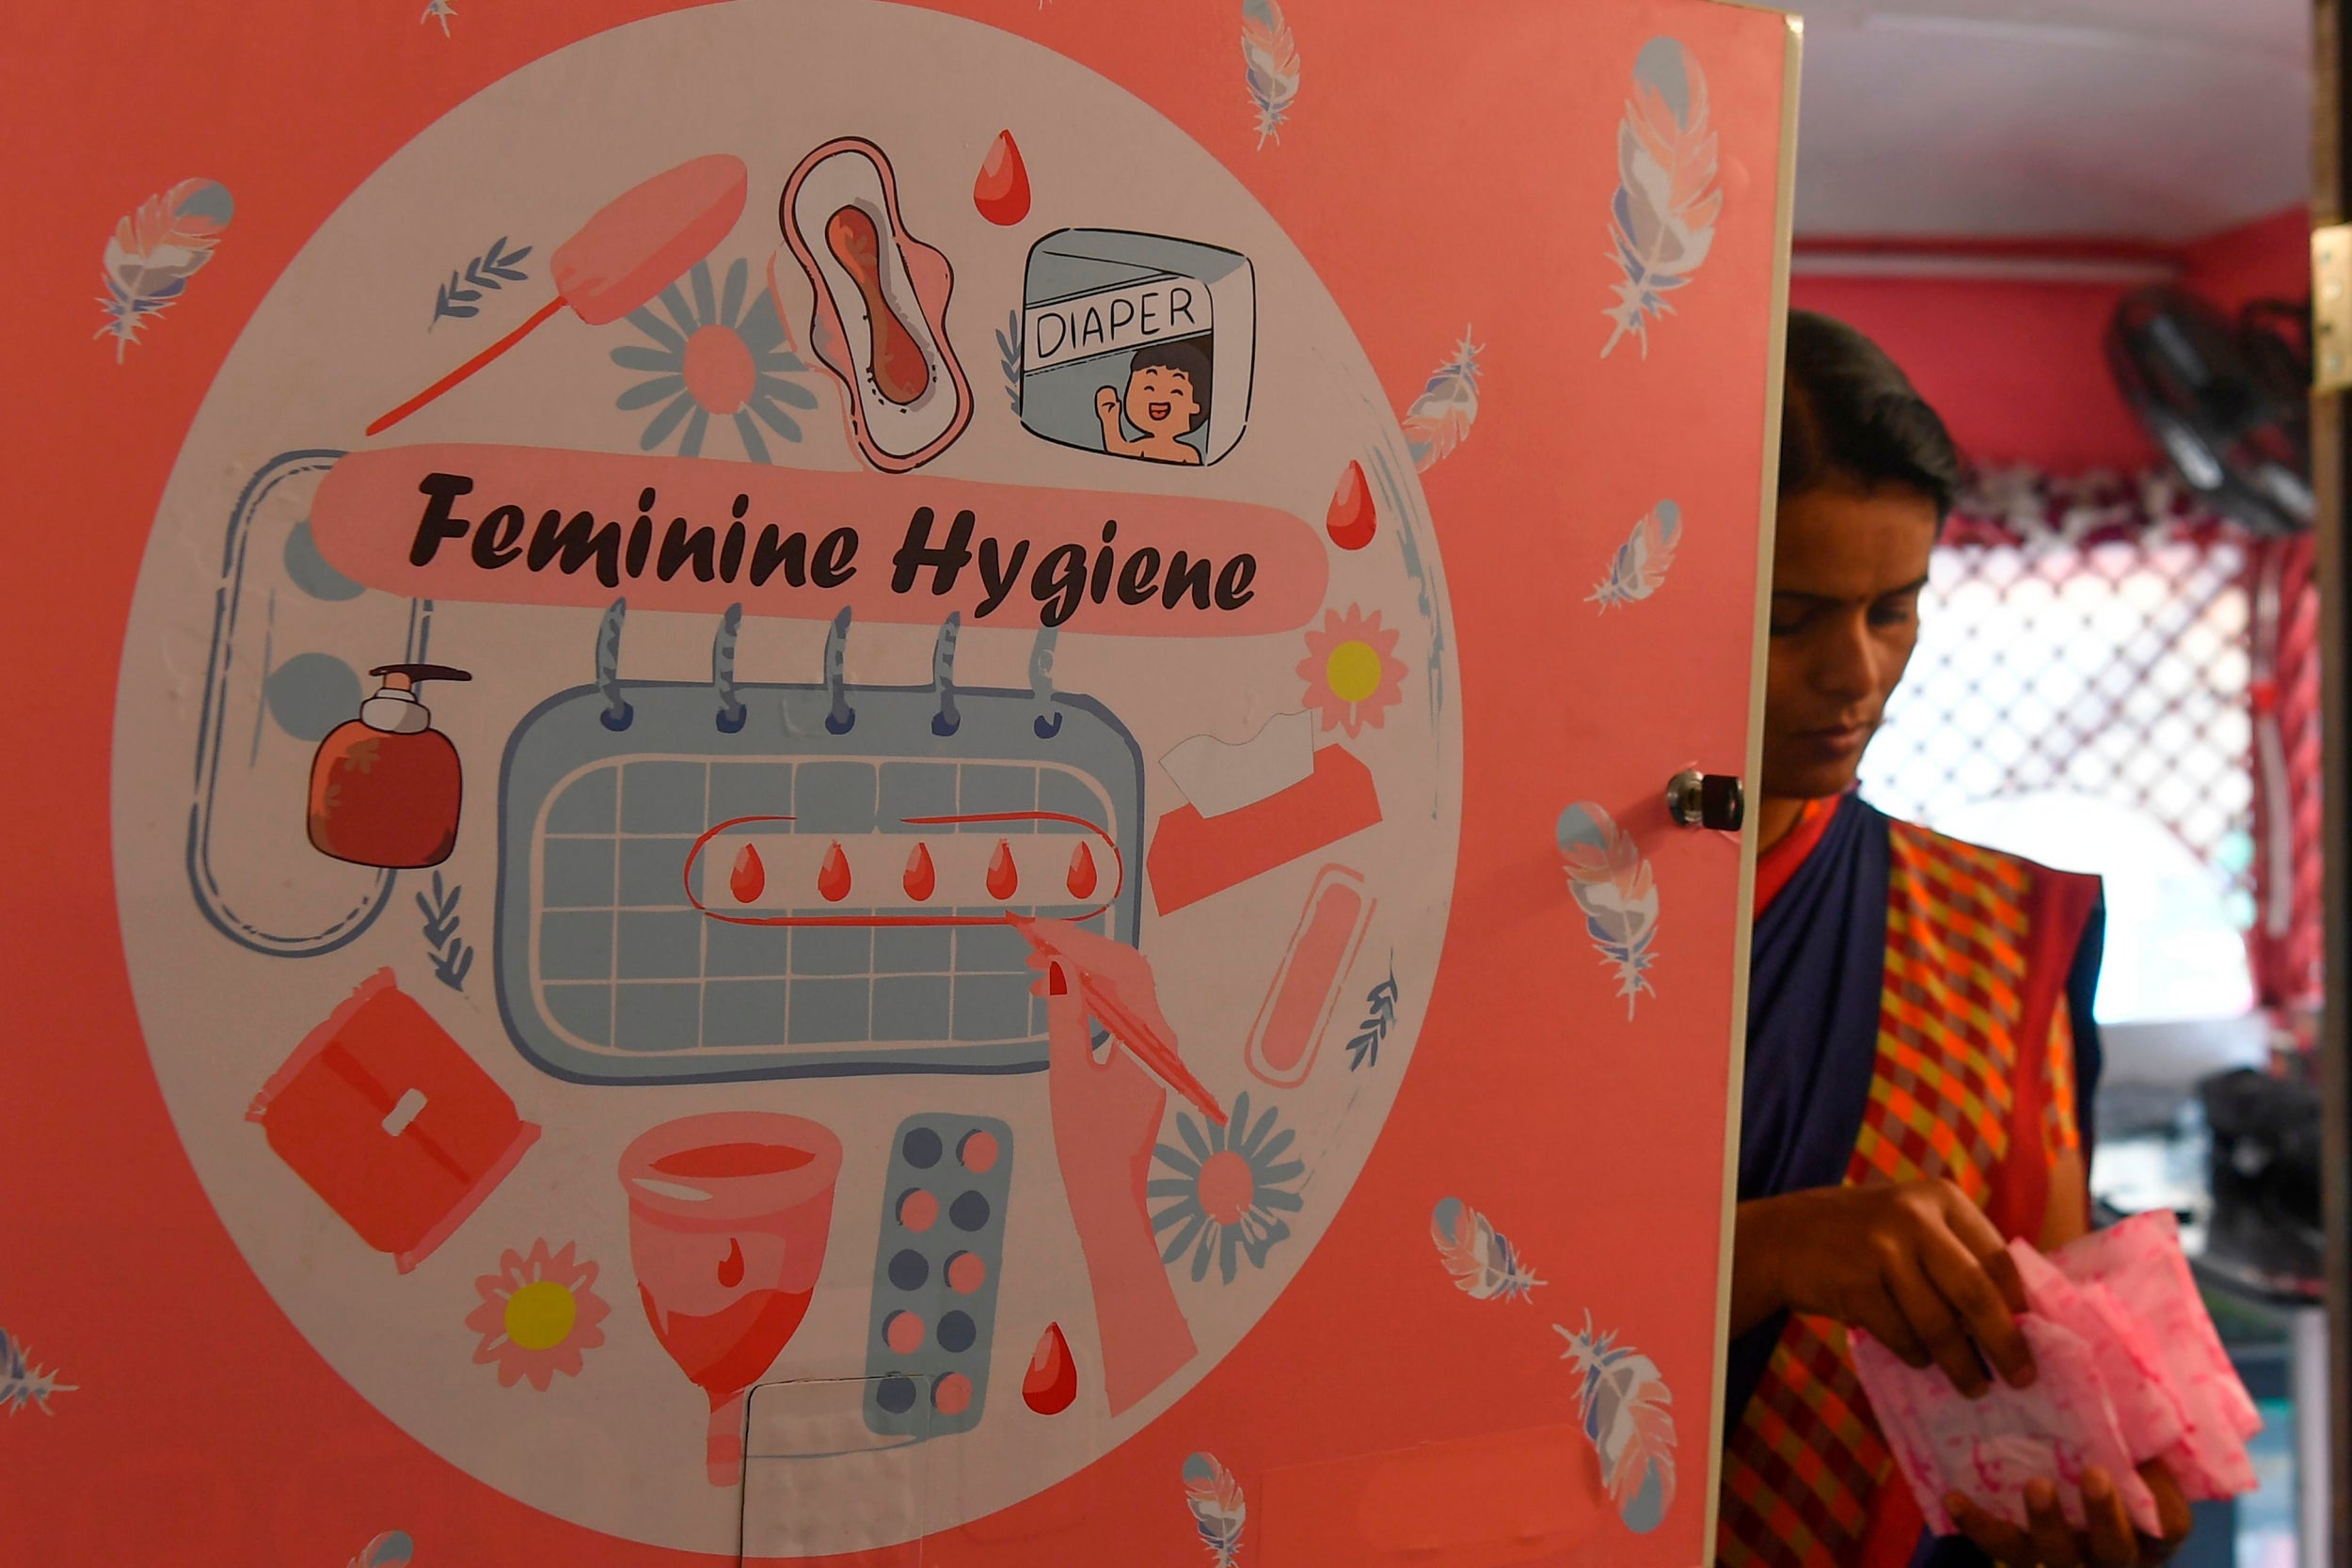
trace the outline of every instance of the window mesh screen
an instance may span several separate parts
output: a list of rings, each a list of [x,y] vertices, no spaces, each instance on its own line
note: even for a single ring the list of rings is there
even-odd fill
[[[2153,816],[2229,881],[2231,912],[2241,927],[2252,922],[2250,733],[2245,547],[2230,540],[2156,538],[2087,544],[1962,541],[1936,549],[1917,649],[1862,770],[1871,800],[1896,815],[1931,823],[1951,809],[1999,797],[2064,791],[2133,807]]]

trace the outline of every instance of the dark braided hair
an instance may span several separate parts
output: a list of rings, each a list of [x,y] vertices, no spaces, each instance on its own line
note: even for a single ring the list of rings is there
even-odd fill
[[[1778,494],[1784,498],[1840,483],[1867,491],[1893,484],[1915,491],[1934,502],[1939,523],[1950,513],[1962,477],[1962,461],[1940,417],[1882,349],[1858,330],[1832,318],[1810,311],[1790,310],[1788,325]]]

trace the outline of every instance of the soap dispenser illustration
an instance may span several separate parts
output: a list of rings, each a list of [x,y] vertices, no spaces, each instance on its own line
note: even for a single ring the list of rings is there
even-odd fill
[[[437,864],[448,857],[455,842],[462,802],[461,763],[453,743],[431,726],[431,716],[414,689],[422,680],[469,681],[470,673],[434,663],[383,665],[369,672],[384,684],[361,705],[358,717],[340,725],[322,741],[313,760],[308,800],[309,840],[320,852],[342,861],[383,868],[415,868]]]

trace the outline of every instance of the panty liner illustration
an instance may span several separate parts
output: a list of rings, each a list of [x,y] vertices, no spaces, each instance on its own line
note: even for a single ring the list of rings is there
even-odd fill
[[[861,138],[844,137],[818,147],[794,169],[779,203],[779,221],[787,245],[800,264],[812,297],[807,312],[795,310],[785,272],[771,260],[769,278],[784,319],[808,321],[810,352],[843,384],[850,437],[867,461],[883,471],[906,471],[929,462],[954,442],[969,421],[973,405],[968,384],[949,341],[946,320],[954,272],[944,254],[909,235],[899,210],[895,175],[882,149]]]
[[[305,1038],[252,1101],[246,1119],[262,1124],[278,1154],[373,1248],[391,1254],[400,1272],[409,1272],[452,1234],[506,1176],[539,1135],[539,1127],[519,1120],[511,1099],[384,969],[370,976]]]
[[[1361,942],[1375,907],[1360,874],[1346,866],[1332,863],[1321,869],[1248,1038],[1245,1057],[1250,1072],[1272,1085],[1289,1088],[1304,1082],[1315,1063],[1322,1038],[1339,1001],[1339,987]]]

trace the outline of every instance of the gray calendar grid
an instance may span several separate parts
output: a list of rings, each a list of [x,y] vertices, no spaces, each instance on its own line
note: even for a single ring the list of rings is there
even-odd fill
[[[1053,765],[880,757],[726,759],[623,755],[580,770],[551,800],[534,842],[532,988],[543,1014],[583,1050],[628,1056],[709,1057],[821,1046],[844,1055],[901,1051],[911,1042],[1013,1043],[1041,1040],[1046,1025],[1025,941],[1007,927],[762,927],[710,919],[685,900],[678,874],[695,838],[721,821],[742,816],[797,816],[760,831],[839,835],[886,832],[911,838],[954,832],[1081,834],[1074,825],[1030,821],[908,827],[899,817],[1055,809],[1109,827],[1109,803],[1081,771]],[[814,769],[815,799],[796,814],[793,794]],[[1100,934],[1115,934],[1111,910],[1083,923]],[[999,914],[1006,906],[942,908],[942,914]],[[1063,904],[1016,904],[1025,913],[1072,908]],[[853,916],[876,911],[851,906],[829,912]]]

